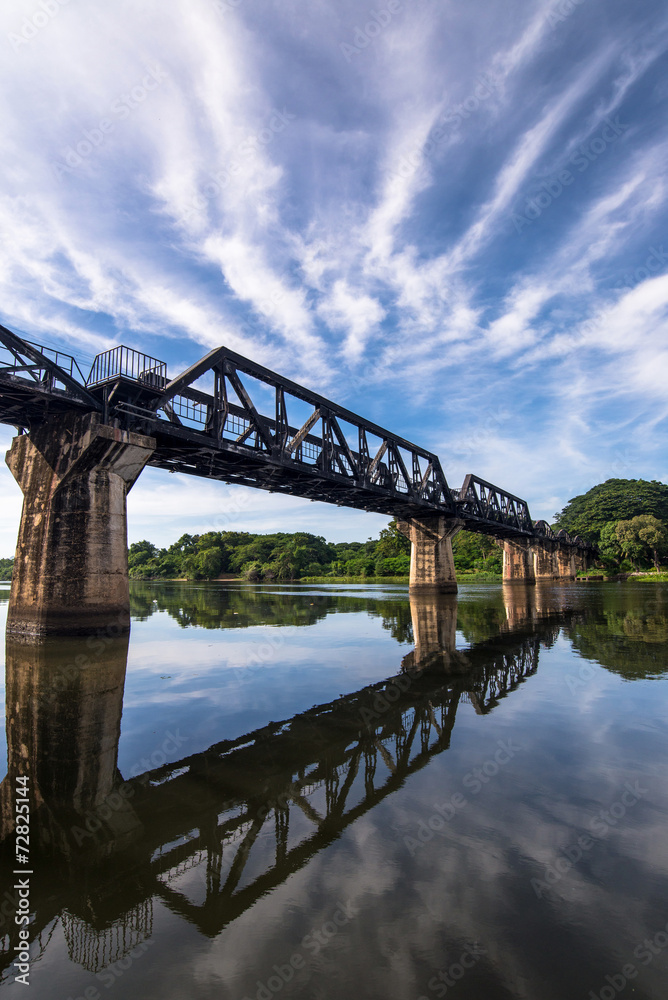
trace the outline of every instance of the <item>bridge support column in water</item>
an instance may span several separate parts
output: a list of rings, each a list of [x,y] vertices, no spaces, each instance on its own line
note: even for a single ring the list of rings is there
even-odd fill
[[[532,548],[534,563],[534,576],[536,581],[551,580],[559,579],[560,574],[559,569],[558,548],[556,544],[551,541],[532,543]]]
[[[559,544],[556,553],[556,558],[558,575],[559,579],[575,580],[577,574],[575,554],[574,550]]]
[[[574,580],[577,572],[579,554],[570,546],[550,539],[542,540],[504,540],[503,545],[504,554],[503,563],[503,582],[530,584],[543,581],[562,580]]]
[[[104,424],[97,413],[54,418],[34,431],[14,438],[6,460],[24,495],[8,613],[7,634],[30,636],[88,634],[113,628],[115,635],[130,630],[128,581],[126,495],[155,450],[155,439]]]
[[[587,572],[594,561],[594,554],[589,550],[578,549],[573,555],[575,576],[579,571]]]
[[[534,560],[531,542],[529,539],[518,539],[513,541],[503,540],[503,583],[514,583],[531,584],[535,583]]]
[[[409,587],[411,592],[457,593],[457,586],[452,547],[452,538],[464,527],[465,521],[458,519],[437,515],[397,521],[397,527],[411,542],[411,553]]]
[[[545,541],[533,541],[532,546],[534,561],[534,574],[536,581],[559,580],[574,580],[576,576],[575,550],[571,547],[557,542],[547,540]]]

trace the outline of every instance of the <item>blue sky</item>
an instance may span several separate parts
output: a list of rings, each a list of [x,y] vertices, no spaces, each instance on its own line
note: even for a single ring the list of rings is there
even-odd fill
[[[220,343],[308,385],[439,454],[452,487],[472,471],[527,499],[534,517],[551,517],[569,498],[610,477],[668,479],[665,436],[668,413],[668,246],[666,169],[668,8],[657,0],[427,0],[363,3],[358,0],[120,0],[116,3],[34,0],[3,5],[0,15],[3,150],[0,201],[0,321],[20,333],[87,358],[120,342],[165,360],[174,374]],[[333,539],[365,539],[386,523],[382,517],[147,470],[129,496],[129,539],[148,537],[165,545],[187,529],[310,530]],[[12,553],[20,510],[19,490],[5,468],[0,473],[0,554]]]

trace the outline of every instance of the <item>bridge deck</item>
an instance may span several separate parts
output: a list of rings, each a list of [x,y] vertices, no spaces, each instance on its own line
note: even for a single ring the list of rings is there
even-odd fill
[[[543,537],[553,534],[544,522],[533,523],[527,502],[474,475],[467,476],[461,489],[450,489],[437,456],[322,396],[223,347],[214,350],[176,378],[168,381],[165,363],[123,346],[97,356],[87,378],[75,358],[28,342],[0,326],[0,421],[30,430],[58,413],[98,411],[106,423],[154,437],[158,445],[149,464],[164,469],[381,513],[404,519],[437,515],[465,520],[467,529],[503,537]],[[563,536],[559,541],[581,547],[585,543]]]

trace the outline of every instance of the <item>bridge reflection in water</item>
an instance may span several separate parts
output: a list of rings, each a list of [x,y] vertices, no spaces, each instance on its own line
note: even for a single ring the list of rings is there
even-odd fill
[[[53,639],[37,645],[6,641],[8,773],[0,787],[2,818],[0,845],[6,861],[0,892],[4,918],[3,970],[12,962],[15,929],[12,917],[13,789],[17,774],[31,774],[31,862],[34,868],[31,934],[43,951],[60,917],[72,961],[95,973],[121,958],[152,934],[152,900],[156,898],[211,937],[298,870],[356,820],[400,787],[407,778],[449,747],[459,703],[468,701],[484,715],[537,671],[540,645],[554,643],[565,612],[542,610],[536,588],[505,588],[505,623],[465,650],[456,649],[457,600],[452,596],[410,598],[415,649],[403,658],[395,676],[236,739],[222,741],[205,751],[133,776],[121,776],[117,762],[128,646],[127,637],[107,642],[92,662],[89,642]]]

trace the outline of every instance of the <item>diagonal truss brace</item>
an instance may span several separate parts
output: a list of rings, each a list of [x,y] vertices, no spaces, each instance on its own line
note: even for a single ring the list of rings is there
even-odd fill
[[[74,395],[93,410],[102,413],[103,407],[102,403],[71,375],[37,349],[4,327],[0,324],[0,341],[18,358],[27,357],[38,367],[48,371],[52,376],[63,384]],[[30,370],[31,366],[23,364],[13,370]]]

